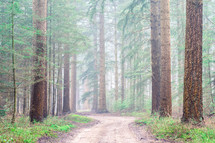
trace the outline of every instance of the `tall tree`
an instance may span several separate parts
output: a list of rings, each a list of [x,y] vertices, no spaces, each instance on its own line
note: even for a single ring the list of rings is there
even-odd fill
[[[118,48],[117,33],[117,7],[115,2],[114,5],[114,9],[115,13],[114,22],[114,40],[115,38],[114,42],[115,50],[114,52],[115,56],[115,99],[117,102],[118,98]]]
[[[183,114],[182,121],[185,122],[189,122],[194,121],[199,122],[203,121],[203,112],[202,91],[202,27],[203,7],[203,1],[201,0],[187,0],[186,3],[186,33],[185,54],[185,66],[184,85],[184,89],[183,110]]]
[[[30,116],[31,122],[36,121],[40,121],[40,123],[43,119],[43,110],[45,91],[45,86],[44,82],[45,78],[45,68],[44,70],[45,65],[45,61],[46,41],[46,25],[47,5],[47,0],[39,1],[41,0],[33,0],[33,19],[34,35],[33,46],[35,50],[34,65],[34,72],[33,70],[34,76],[34,83],[32,87],[32,94],[31,101]]]
[[[152,114],[158,112],[159,112],[160,102],[160,57],[161,51],[160,46],[160,0],[151,0],[151,53],[152,79]]]
[[[14,95],[13,100],[14,100],[13,107],[12,122],[11,120],[12,124],[15,122],[16,111],[17,101],[17,94],[16,79],[16,74],[15,59],[15,45],[14,41],[15,43],[14,34],[14,13],[15,15],[14,10],[14,2],[15,4],[14,0],[12,0],[12,15],[11,13],[12,19],[12,60],[13,70],[12,68],[13,72],[13,97]]]
[[[167,117],[172,115],[172,110],[171,91],[171,53],[170,34],[170,5],[169,0],[161,0],[160,8],[161,16],[161,66],[160,64],[161,68],[160,74],[161,73],[160,92],[160,116],[163,117]]]
[[[64,90],[63,105],[63,113],[67,113],[70,112],[70,96],[69,98],[70,94],[69,96],[70,90],[70,81],[69,83],[70,79],[69,81],[70,77],[70,72],[69,74],[70,68],[69,69],[70,65],[69,67],[70,63],[70,57],[68,45],[65,45],[64,61]]]
[[[98,32],[97,23],[97,16],[95,13],[94,18],[94,36],[93,34],[94,40],[94,47],[95,45],[94,50],[94,69],[95,75],[94,73],[94,78],[93,93],[94,91],[93,95],[94,93],[93,100],[93,105],[92,110],[93,112],[97,112],[98,104],[98,71],[97,73],[98,69],[98,65],[97,61],[98,57],[97,51],[98,53],[97,48],[98,47],[97,40],[97,30]]]
[[[77,65],[76,67],[77,59],[76,54],[74,54],[72,55],[71,68],[71,112],[74,113],[76,112],[76,80],[77,82],[76,77]]]
[[[100,34],[99,38],[101,39],[99,39],[100,45],[100,61],[99,65],[100,63],[99,70],[99,81],[100,79],[99,86],[99,98],[98,111],[96,112],[100,113],[104,113],[107,112],[106,105],[106,90],[105,83],[106,85],[105,78],[105,43],[104,26],[104,3],[102,3],[101,9],[102,9],[100,13],[99,12],[100,24]]]

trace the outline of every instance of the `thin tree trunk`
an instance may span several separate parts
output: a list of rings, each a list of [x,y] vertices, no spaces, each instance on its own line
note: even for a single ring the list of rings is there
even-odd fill
[[[45,78],[45,68],[44,70],[45,65],[46,37],[46,20],[43,19],[46,19],[47,9],[47,0],[40,1],[38,0],[33,0],[33,27],[34,27],[36,31],[41,31],[35,33],[33,43],[33,48],[34,46],[36,52],[36,56],[34,58],[34,69],[33,74],[34,72],[34,83],[32,89],[31,107],[30,110],[30,118],[31,122],[36,121],[40,121],[40,123],[43,119],[43,110],[45,91],[45,86],[44,82]]]
[[[49,27],[50,31],[49,40],[49,87],[48,92],[49,90],[48,97],[48,115],[52,114],[51,113],[51,82],[52,74],[51,76],[52,64],[51,66],[52,59],[51,61],[52,57],[52,20],[50,17]],[[49,0],[50,9],[49,11],[49,15],[51,18],[52,14],[52,2],[53,1]]]
[[[57,115],[60,116],[62,115],[62,86],[63,82],[62,75],[62,62],[63,62],[62,58],[62,54],[59,54],[58,58],[59,64],[58,74],[58,78],[57,83],[58,83],[57,98]],[[61,45],[59,45],[59,53],[61,50]]]
[[[185,122],[190,122],[194,121],[198,122],[198,123],[203,121],[203,111],[202,90],[202,27],[203,21],[202,23],[203,11],[203,1],[201,0],[187,0],[187,4],[186,9],[187,12],[186,17],[187,15],[186,22],[186,34],[185,55],[185,60],[184,91],[183,110],[183,114],[182,121]]]
[[[74,54],[72,55],[71,70],[71,112],[74,113],[76,112],[76,74],[77,66],[76,68],[77,59],[76,54]]]
[[[125,80],[124,76],[125,68],[125,64],[124,49],[123,48],[124,44],[124,40],[122,40],[123,45],[122,43],[121,56],[121,103],[123,103],[125,99]]]
[[[27,88],[25,87],[24,86],[23,95],[24,93],[23,98],[23,115],[27,114],[26,113],[27,105]]]
[[[12,68],[13,72],[13,97],[14,95],[13,100],[14,98],[13,102],[14,100],[13,107],[13,111],[11,123],[14,124],[15,122],[16,111],[17,101],[17,93],[16,78],[16,74],[15,59],[15,50],[14,35],[14,0],[12,0],[12,58],[13,70]]]
[[[161,72],[160,93],[160,116],[163,117],[167,117],[172,115],[172,110],[171,91],[171,54],[170,35],[170,15],[169,11],[170,9],[170,5],[169,0],[161,0],[161,23]]]
[[[53,74],[52,72],[53,76],[53,84],[52,89],[53,87],[52,92],[53,90],[52,101],[52,116],[56,115],[55,114],[55,110],[56,96],[56,91],[55,76],[55,55],[56,45],[54,41],[53,43]]]
[[[117,38],[117,19],[116,15],[117,17],[116,11],[117,13],[117,7],[115,3],[114,6],[114,10],[115,12],[114,25],[115,30],[114,35],[115,40],[114,42],[115,50],[114,55],[115,53],[115,100],[117,103],[118,99],[118,45],[117,41],[118,43]]]
[[[64,61],[64,92],[63,107],[63,113],[65,114],[69,112],[70,112],[70,99],[69,95],[70,89],[70,75],[69,71],[70,71],[69,67],[70,63],[69,65],[70,61],[70,56],[68,52],[68,45],[65,45]]]

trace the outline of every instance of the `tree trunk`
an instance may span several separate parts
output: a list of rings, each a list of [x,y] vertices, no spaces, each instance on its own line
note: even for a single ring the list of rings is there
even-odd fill
[[[159,112],[160,102],[160,57],[161,53],[160,37],[160,0],[151,0],[151,50],[152,74],[152,114]]]
[[[49,39],[49,85],[48,89],[49,87],[48,92],[48,113],[50,116],[51,112],[51,80],[52,76],[51,74],[52,66],[51,62],[52,62],[51,58],[52,60],[52,18],[51,18],[50,17],[49,25],[50,32]],[[48,1],[50,6],[49,15],[51,17],[52,15],[52,1],[50,1],[52,0]]]
[[[76,112],[76,74],[77,66],[76,68],[77,60],[76,54],[74,54],[72,55],[71,70],[71,112],[74,113]]]
[[[68,45],[65,45],[64,61],[64,92],[63,107],[63,112],[64,114],[70,112],[70,99],[69,95],[70,89],[70,75],[69,70],[70,72],[69,64],[70,66],[69,62],[70,64],[70,56],[68,52]]]
[[[15,43],[14,36],[14,0],[12,2],[12,15],[11,13],[12,19],[12,61],[13,69],[12,67],[13,75],[13,102],[14,100],[13,105],[13,111],[11,123],[14,124],[15,122],[16,113],[17,99],[17,92],[16,79],[16,75],[15,60],[15,45],[14,41]]]
[[[33,70],[34,76],[34,83],[32,89],[31,107],[30,112],[30,118],[31,122],[36,121],[40,121],[40,123],[43,119],[43,110],[45,91],[45,86],[44,82],[45,78],[45,68],[44,70],[45,65],[46,37],[46,20],[43,19],[46,19],[47,10],[46,4],[47,6],[47,0],[39,1],[41,0],[33,0],[33,26],[35,30],[35,31],[39,31],[41,32],[35,32],[33,43],[33,46],[36,52],[36,56],[34,58],[34,72]]]
[[[45,58],[45,82],[44,80],[45,84],[44,82],[45,86],[45,92],[44,103],[43,107],[44,105],[43,110],[43,117],[46,118],[47,118],[48,114],[48,105],[47,107],[48,102],[47,104],[48,98],[48,84],[47,80],[48,82],[47,76],[48,78],[48,50],[47,45],[46,43]],[[48,2],[47,0],[46,9],[48,9]],[[47,29],[47,23],[46,25],[46,31]],[[47,12],[46,13],[47,15]],[[47,40],[47,37],[46,38]]]
[[[122,40],[122,44],[121,57],[121,103],[123,103],[125,98],[125,80],[124,76],[125,68],[125,64],[124,49],[123,48],[124,44],[124,40]]]
[[[60,116],[62,115],[62,86],[63,82],[62,75],[62,62],[63,62],[62,58],[62,54],[59,54],[59,59],[58,57],[59,64],[58,75],[58,79],[57,84],[58,82],[57,98],[57,115]],[[59,44],[59,52],[61,51],[61,47]]]
[[[117,11],[117,7],[115,3],[114,5],[114,9],[115,13],[114,24],[115,31],[114,34],[115,42],[114,40],[115,44],[114,42],[115,49],[115,53],[114,51],[115,57],[115,100],[117,103],[118,99],[118,45],[117,41],[118,43],[117,38],[117,16],[116,18],[117,14],[116,15]]]
[[[94,93],[93,100],[93,105],[92,110],[93,112],[97,112],[98,104],[98,69],[97,65],[98,67],[97,63],[98,65],[97,61],[98,57],[97,54],[98,56],[97,51],[97,46],[98,48],[97,43],[97,17],[95,14],[94,19],[94,24],[95,22],[94,27],[95,28],[94,35],[94,47],[95,45],[94,54],[94,69],[95,73],[94,78],[94,86],[93,84],[94,88],[93,86],[94,90],[93,88]]]
[[[54,41],[53,43],[53,74],[52,72],[53,76],[53,79],[52,80],[53,84],[52,89],[53,93],[52,98],[52,116],[56,115],[55,114],[55,110],[56,96],[56,91],[55,76],[55,55],[56,45]]]
[[[161,13],[161,69],[160,73],[161,73],[160,92],[160,116],[163,117],[167,117],[172,115],[172,110],[171,91],[171,54],[170,35],[170,18],[169,7],[170,5],[169,0],[161,0],[161,9],[160,7]]]
[[[27,114],[26,113],[27,101],[27,91],[26,87],[24,87],[23,94],[23,115]]]
[[[96,112],[100,113],[104,113],[107,112],[106,105],[106,92],[105,83],[106,85],[105,78],[105,43],[104,26],[104,11],[103,9],[101,13],[100,11],[100,40],[99,38],[100,42],[100,61],[99,65],[100,63],[99,71],[100,69],[99,77],[100,75],[99,81],[100,79],[99,90],[99,98],[98,111]]]
[[[184,91],[183,110],[183,114],[182,121],[185,122],[190,122],[194,121],[198,122],[198,123],[203,121],[203,112],[202,91],[202,27],[203,7],[203,1],[201,0],[187,0],[186,5],[186,12],[187,10],[186,19],[186,34],[185,55],[185,65],[184,86]]]

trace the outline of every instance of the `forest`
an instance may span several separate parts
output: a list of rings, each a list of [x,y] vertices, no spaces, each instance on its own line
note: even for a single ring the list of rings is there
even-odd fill
[[[41,143],[51,142],[58,143],[119,143],[176,142],[205,143],[215,143],[215,37],[215,0],[0,0],[0,143],[32,143],[36,142]]]

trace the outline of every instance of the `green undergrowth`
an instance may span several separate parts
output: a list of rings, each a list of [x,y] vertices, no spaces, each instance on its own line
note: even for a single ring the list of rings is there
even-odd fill
[[[145,125],[148,126],[150,131],[159,139],[170,139],[176,141],[182,142],[199,143],[215,143],[215,124],[214,119],[207,120],[205,126],[201,127],[194,126],[189,124],[183,124],[178,120],[170,118],[168,118],[158,119],[160,118],[156,116],[142,115],[140,120],[136,120],[136,124],[140,125],[141,126]]]
[[[10,120],[5,119],[1,122],[0,123],[0,142],[3,143],[14,143],[12,142],[21,143],[33,143],[37,141],[40,138],[45,136],[50,137],[57,137],[57,132],[64,132],[64,133],[68,132],[74,128],[77,127],[71,123],[77,122],[80,123],[87,123],[91,121],[89,118],[78,115],[71,114],[64,117],[49,117],[42,123],[37,123],[31,124],[28,117],[22,117],[18,118],[15,124],[13,126],[10,122]]]
[[[92,121],[93,120],[89,118],[84,116],[73,114],[71,114],[65,117],[66,120],[70,120],[78,123],[88,123]]]

